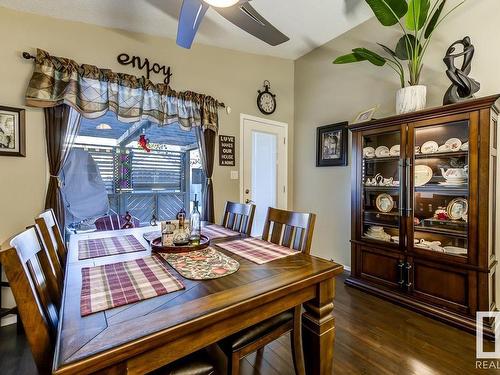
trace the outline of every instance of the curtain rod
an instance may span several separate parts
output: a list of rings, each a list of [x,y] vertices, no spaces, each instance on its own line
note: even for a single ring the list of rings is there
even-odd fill
[[[33,61],[36,57],[27,52],[22,52],[22,57],[25,59],[30,60],[28,59],[33,59]]]
[[[36,57],[27,52],[22,52],[22,57],[27,60],[33,59],[34,61],[36,58]],[[225,104],[222,102],[218,102],[219,106],[223,108],[226,108]]]

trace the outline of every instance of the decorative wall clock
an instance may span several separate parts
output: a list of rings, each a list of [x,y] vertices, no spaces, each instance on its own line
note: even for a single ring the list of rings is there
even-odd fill
[[[257,105],[259,109],[263,114],[268,115],[273,114],[276,109],[276,95],[270,91],[270,83],[267,79],[264,82],[264,91],[258,90]]]

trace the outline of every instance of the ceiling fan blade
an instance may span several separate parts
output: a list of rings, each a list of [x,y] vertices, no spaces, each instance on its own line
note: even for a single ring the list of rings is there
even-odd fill
[[[195,36],[199,26],[209,6],[209,5],[200,0],[183,0],[183,2],[179,17],[178,29],[176,42],[180,46],[187,49],[191,48]]]
[[[281,44],[289,40],[289,38],[277,29],[264,18],[247,2],[240,3],[234,6],[225,8],[213,8],[226,19],[245,31],[259,39],[273,46]]]

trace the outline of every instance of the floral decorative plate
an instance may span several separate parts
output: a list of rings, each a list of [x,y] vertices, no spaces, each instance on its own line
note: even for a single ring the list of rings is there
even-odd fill
[[[388,194],[382,193],[384,194],[379,194],[376,199],[376,206],[378,210],[384,213],[388,213],[392,210],[394,206],[394,202],[392,197]]]
[[[426,141],[421,147],[421,153],[425,154],[429,154],[437,152],[439,148],[439,145],[434,141]]]
[[[375,151],[375,156],[378,157],[386,157],[390,155],[390,152],[388,147],[384,146],[379,146]]]
[[[422,186],[426,184],[431,180],[433,176],[433,172],[431,168],[425,165],[416,165],[415,167],[414,174],[415,186]]]
[[[460,151],[461,145],[462,147],[462,142],[457,138],[450,138],[444,143],[451,146],[451,151]]]
[[[462,198],[456,198],[451,201],[450,202],[447,207],[447,213],[449,218],[453,220],[458,220],[462,219],[466,220],[467,216],[468,208],[468,203],[466,199]]]
[[[375,149],[372,147],[365,147],[363,150],[363,156],[366,158],[373,158],[375,155]]]
[[[390,155],[393,156],[399,156],[400,154],[400,145],[398,144],[399,145],[395,145],[391,147],[390,151]]]

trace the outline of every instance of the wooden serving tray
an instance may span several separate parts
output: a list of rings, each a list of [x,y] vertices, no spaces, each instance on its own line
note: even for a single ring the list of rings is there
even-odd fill
[[[202,234],[200,238],[200,244],[196,245],[186,244],[188,245],[181,245],[163,246],[161,242],[161,237],[154,239],[151,243],[151,247],[152,251],[156,252],[167,253],[181,253],[194,251],[204,249],[210,245],[210,239],[206,236]]]

